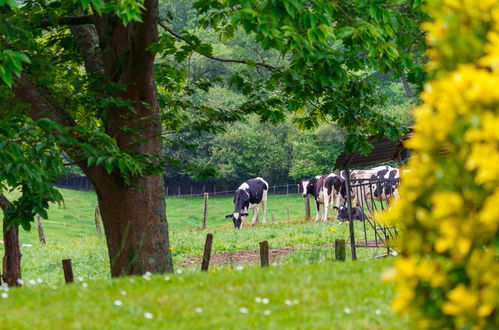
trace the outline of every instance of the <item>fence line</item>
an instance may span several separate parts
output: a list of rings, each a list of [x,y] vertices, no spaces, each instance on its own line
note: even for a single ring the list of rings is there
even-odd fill
[[[172,184],[168,185],[165,181],[166,197],[200,197],[204,196],[204,193],[209,193],[213,197],[231,197],[238,188],[229,189],[229,185],[203,184],[194,184],[178,185]],[[69,176],[59,178],[57,183],[52,184],[56,187],[84,191],[93,191],[95,188],[87,177],[72,175],[67,175]],[[268,193],[270,195],[295,195],[300,193],[299,189],[294,182],[289,184],[281,185],[270,185]]]
[[[231,196],[235,193],[237,189],[219,191],[213,190],[215,191],[210,191],[206,190],[205,192],[181,194],[172,194],[169,192],[173,191],[173,193],[178,192],[174,189],[171,188],[167,190],[168,192],[167,197],[202,197],[206,191],[212,197],[227,197]],[[291,184],[281,185],[269,185],[268,195],[294,195],[301,194],[301,193],[295,182]]]

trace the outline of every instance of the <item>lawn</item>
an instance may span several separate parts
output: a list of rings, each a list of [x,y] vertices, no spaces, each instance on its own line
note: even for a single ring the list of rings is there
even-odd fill
[[[94,221],[95,193],[64,190],[65,206],[53,206],[49,211],[49,219],[43,221],[47,244],[39,244],[35,226],[31,232],[21,232],[21,243],[33,245],[22,249],[22,260],[24,288],[10,290],[5,301],[9,314],[0,317],[2,327],[15,328],[29,328],[32,323],[35,328],[83,327],[88,328],[115,328],[133,325],[154,328],[167,324],[179,328],[200,327],[247,328],[254,327],[277,328],[311,327],[320,328],[396,328],[408,322],[389,313],[389,305],[394,289],[381,283],[380,276],[383,269],[389,266],[391,259],[366,260],[385,251],[381,249],[358,249],[359,262],[334,262],[334,251],[331,246],[336,238],[348,239],[348,226],[334,221],[323,223],[304,222],[303,217],[303,200],[299,195],[281,196],[269,196],[268,224],[234,230],[232,223],[223,217],[232,210],[232,197],[209,198],[208,227],[204,232],[199,229],[203,212],[203,199],[198,197],[182,198],[170,198],[166,201],[175,269],[183,273],[172,275],[170,282],[156,276],[150,281],[135,277],[133,284],[127,279],[110,281],[109,276],[109,264],[105,240],[97,238]],[[213,253],[224,253],[236,254],[258,249],[258,242],[268,240],[271,248],[292,248],[290,253],[278,259],[271,259],[271,269],[262,270],[254,264],[230,259],[209,268],[216,273],[202,274],[198,262],[186,266],[185,261],[201,256],[207,231],[214,234]],[[84,280],[88,288],[83,288],[81,283],[65,286],[60,259],[72,258],[75,277]],[[255,297],[269,297],[272,303],[266,306],[254,302]],[[298,304],[287,306],[283,301],[288,298],[300,300]],[[49,310],[60,311],[48,319],[44,315]],[[356,221],[355,226],[358,233],[363,231],[362,223]],[[123,300],[123,307],[112,304],[115,299]],[[155,315],[152,319],[143,318],[144,311]],[[127,291],[127,296],[119,296],[120,288]],[[27,320],[23,315],[29,311],[34,315]],[[202,314],[194,312],[197,307],[203,308]],[[248,313],[241,312],[238,308],[248,308]],[[215,295],[223,299],[210,300]],[[351,252],[347,249],[348,260]]]
[[[175,274],[142,278],[138,277],[113,280],[90,281],[85,278],[72,285],[48,286],[42,285],[29,285],[21,289],[11,289],[1,305],[5,312],[0,315],[0,324],[7,329],[61,329],[65,328],[106,329],[139,328],[150,329],[168,328],[173,329],[252,329],[256,328],[277,329],[333,329],[385,329],[408,328],[408,320],[391,315],[388,302],[394,294],[393,287],[380,283],[380,273],[390,264],[388,259],[365,262],[334,262],[309,265],[288,265],[263,269],[254,266],[239,270],[199,273]]]

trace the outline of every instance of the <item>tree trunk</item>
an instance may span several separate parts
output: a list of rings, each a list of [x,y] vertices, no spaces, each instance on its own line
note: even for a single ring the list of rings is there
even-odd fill
[[[114,182],[110,175],[105,178],[101,178],[96,188],[101,214],[106,236],[112,276],[115,277],[128,275],[141,274],[147,272],[156,273],[173,272],[171,253],[169,248],[168,225],[166,217],[164,194],[164,184],[161,176],[152,176],[139,178],[137,186],[133,188],[125,187],[118,183]]]
[[[405,74],[402,74],[401,79],[401,81],[405,89],[407,97],[410,98],[416,97],[415,96],[408,82]]]
[[[10,286],[18,286],[21,284],[17,281],[21,278],[21,253],[19,243],[19,234],[18,227],[15,225],[8,227],[4,218],[3,225],[3,236],[5,252],[3,259],[2,274],[3,281],[7,283]],[[4,212],[9,208],[13,206],[12,205],[3,194],[0,194],[0,206]]]

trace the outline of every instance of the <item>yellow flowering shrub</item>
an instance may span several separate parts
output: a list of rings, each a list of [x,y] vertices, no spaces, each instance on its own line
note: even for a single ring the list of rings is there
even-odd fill
[[[413,136],[406,145],[414,151],[401,180],[400,193],[401,199],[395,203],[390,211],[380,216],[380,220],[400,227],[401,235],[396,244],[401,254],[394,262],[394,269],[385,272],[385,279],[396,281],[397,295],[391,306],[397,313],[411,313],[420,328],[499,328],[499,237],[498,233],[499,223],[499,0],[428,0],[428,12],[433,21],[424,24],[431,62],[427,68],[433,80],[426,85],[422,97],[424,104],[415,110],[416,123]]]

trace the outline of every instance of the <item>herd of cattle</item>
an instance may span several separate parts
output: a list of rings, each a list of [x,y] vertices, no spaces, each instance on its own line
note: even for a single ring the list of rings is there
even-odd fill
[[[352,203],[352,219],[363,220],[368,219],[361,207],[368,200],[384,201],[388,205],[391,198],[398,198],[398,184],[400,176],[399,169],[388,166],[380,166],[370,169],[349,171],[351,185],[350,196]],[[302,197],[311,195],[315,198],[316,212],[315,222],[319,221],[320,206],[323,205],[321,221],[326,222],[328,218],[328,211],[330,207],[337,211],[337,219],[341,221],[349,218],[348,209],[345,205],[347,201],[346,170],[341,172],[317,176],[313,178],[301,180],[298,184],[302,189]],[[225,217],[233,220],[236,229],[241,229],[244,217],[249,215],[248,210],[253,209],[252,225],[256,224],[258,217],[258,212],[261,204],[263,216],[262,223],[266,223],[266,210],[269,185],[264,179],[258,177],[242,183],[236,191],[234,197],[234,212]]]

